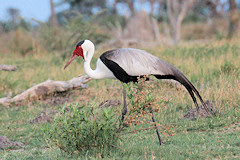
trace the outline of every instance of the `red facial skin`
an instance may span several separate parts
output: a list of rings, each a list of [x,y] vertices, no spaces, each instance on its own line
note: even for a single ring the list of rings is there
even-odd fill
[[[70,59],[65,66],[64,69],[77,57],[80,56],[84,59],[83,50],[81,46],[79,46],[74,49],[76,50],[74,50],[72,55]]]

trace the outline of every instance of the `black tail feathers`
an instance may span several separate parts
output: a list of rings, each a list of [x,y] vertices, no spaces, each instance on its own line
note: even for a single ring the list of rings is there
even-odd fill
[[[199,99],[204,107],[205,107],[205,104],[203,100],[198,91],[189,80],[185,77],[183,73],[174,67],[173,69],[172,67],[173,75],[155,75],[156,78],[161,79],[173,79],[177,81],[183,85],[188,91],[190,95],[193,100],[194,104],[195,104],[197,109],[199,108],[197,107],[199,107],[195,96],[196,95]],[[194,94],[195,92],[195,95]]]

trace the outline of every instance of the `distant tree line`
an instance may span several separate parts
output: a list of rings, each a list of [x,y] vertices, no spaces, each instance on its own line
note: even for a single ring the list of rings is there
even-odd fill
[[[0,33],[1,31],[4,32],[8,32],[14,30],[15,30],[20,27],[25,28],[23,29],[29,30],[31,28],[31,24],[26,21],[22,18],[20,17],[20,13],[18,9],[13,8],[9,8],[8,7],[7,12],[10,18],[10,20],[3,22],[4,21],[0,21]]]
[[[107,0],[62,0],[62,3],[68,3],[70,6],[70,10],[75,10],[83,14],[88,15],[92,15],[94,9],[102,10],[105,9],[109,10],[111,13],[116,15],[122,13],[119,11],[117,6],[120,5],[125,6],[129,11],[131,17],[136,13],[137,9],[136,10],[137,3],[142,4],[149,5],[150,9],[149,14],[156,17],[160,20],[166,19],[169,23],[171,28],[172,37],[175,42],[179,42],[180,38],[181,25],[185,17],[188,15],[188,17],[192,17],[192,20],[205,20],[219,18],[223,18],[228,19],[229,23],[229,27],[228,36],[230,38],[237,32],[239,20],[238,5],[236,0],[203,0],[205,1],[199,0],[112,0],[110,5]]]
[[[66,19],[76,15],[75,12],[84,15],[86,20],[97,12],[102,11],[107,11],[103,14],[112,15],[112,21],[117,20],[113,16],[126,18],[130,18],[135,15],[141,5],[140,9],[145,9],[147,5],[149,15],[154,17],[158,19],[158,23],[164,21],[168,23],[171,29],[171,37],[175,43],[179,42],[181,38],[180,35],[182,23],[185,21],[207,21],[210,19],[224,19],[228,20],[229,25],[228,32],[228,37],[231,38],[238,31],[239,17],[238,3],[236,3],[240,1],[234,0],[168,0],[62,0],[56,4],[54,4],[53,0],[48,0],[51,8],[51,15],[49,18],[48,24],[53,27],[64,25]],[[0,31],[6,32],[14,30],[20,26],[26,29],[31,29],[31,24],[24,19],[20,18],[20,14],[18,10],[10,7],[7,11],[11,20],[4,22],[0,22]],[[66,5],[67,3],[70,7],[66,10],[55,14],[55,7],[61,5]],[[104,19],[105,17],[101,17]]]

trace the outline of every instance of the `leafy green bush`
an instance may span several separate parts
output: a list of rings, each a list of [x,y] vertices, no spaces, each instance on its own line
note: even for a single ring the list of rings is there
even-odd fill
[[[118,140],[118,133],[116,133],[117,129],[117,118],[113,113],[113,109],[111,108],[101,110],[88,107],[77,107],[77,104],[70,106],[70,111],[67,113],[65,108],[62,109],[62,113],[50,126],[45,129],[45,136],[47,141],[51,144],[56,145],[62,150],[70,154],[75,153],[85,153],[86,151],[90,151],[94,149],[98,149],[99,150],[103,149],[108,152],[110,147],[115,146]]]

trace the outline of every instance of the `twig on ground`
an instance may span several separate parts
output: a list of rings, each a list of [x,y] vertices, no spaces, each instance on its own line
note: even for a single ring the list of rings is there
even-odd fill
[[[110,144],[111,146],[122,150],[124,151],[126,150],[122,148],[114,145]]]
[[[16,71],[17,67],[16,66],[8,65],[0,65],[0,70],[9,71]]]

